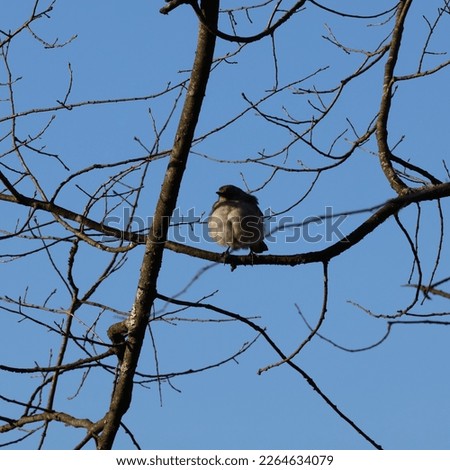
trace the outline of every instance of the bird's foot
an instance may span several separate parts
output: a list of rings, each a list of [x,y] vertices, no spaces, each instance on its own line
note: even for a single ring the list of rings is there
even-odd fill
[[[230,247],[228,247],[226,251],[222,253],[221,257],[223,261],[223,262],[225,265],[228,259],[229,259],[230,251]]]

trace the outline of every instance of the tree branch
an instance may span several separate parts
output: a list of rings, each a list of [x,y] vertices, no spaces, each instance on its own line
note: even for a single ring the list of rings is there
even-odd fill
[[[395,81],[394,73],[397,62],[403,34],[404,25],[408,11],[413,0],[401,0],[398,5],[398,8],[395,27],[391,39],[389,56],[386,62],[384,75],[383,90],[379,114],[377,122],[377,139],[380,163],[383,171],[391,186],[398,194],[402,194],[409,190],[408,186],[403,182],[397,174],[392,165],[391,158],[392,157],[388,142],[388,120],[391,107],[392,97],[392,88]]]
[[[243,316],[215,306],[210,304],[206,304],[198,302],[192,302],[174,299],[158,294],[160,298],[176,305],[183,305],[196,308],[204,308],[237,320],[245,324],[262,336],[269,345],[281,359],[280,364],[286,364],[296,371],[325,402],[345,421],[360,435],[373,445],[377,449],[381,450],[383,447],[363,431],[359,426],[340,410],[336,404],[323,392],[311,376],[306,373],[303,369],[293,362],[291,358],[287,356],[270,336],[265,329]]]
[[[223,32],[217,28],[217,24],[212,24],[204,14],[202,10],[198,5],[196,0],[172,0],[164,7],[159,11],[165,15],[182,4],[190,4],[204,27],[212,34],[224,40],[232,42],[243,43],[250,43],[255,42],[265,37],[272,35],[276,30],[293,16],[300,8],[304,6],[307,0],[299,0],[280,18],[274,23],[263,30],[259,33],[251,36],[247,36],[231,35]]]
[[[127,320],[128,332],[127,342],[117,382],[113,392],[109,410],[104,418],[105,426],[98,440],[98,449],[111,449],[122,418],[130,406],[135,373],[148,322],[150,310],[156,296],[156,287],[163,256],[165,242],[167,238],[170,217],[175,209],[178,195],[205,93],[213,58],[215,46],[215,37],[202,23],[199,28],[197,49],[190,82],[168,165],[153,219],[153,224],[146,242],[146,248],[143,260],[134,304],[130,316]],[[202,12],[208,24],[216,27],[218,19],[219,0],[202,0]]]

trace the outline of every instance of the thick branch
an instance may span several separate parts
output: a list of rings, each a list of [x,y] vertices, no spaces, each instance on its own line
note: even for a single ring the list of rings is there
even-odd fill
[[[148,321],[149,313],[156,296],[156,287],[163,256],[164,244],[167,238],[170,217],[176,205],[179,190],[186,165],[196,126],[199,117],[213,59],[215,44],[215,38],[202,23],[199,29],[197,49],[190,82],[170,158],[153,219],[153,225],[148,236],[133,308],[128,321],[128,339],[117,383],[114,390],[109,410],[104,419],[105,426],[98,443],[98,449],[111,449],[122,418],[128,409],[131,402],[134,377]],[[209,24],[216,28],[218,18],[219,0],[203,0],[202,11]]]
[[[398,6],[396,21],[391,40],[389,56],[385,66],[382,97],[380,105],[380,110],[377,122],[377,139],[380,162],[382,169],[392,188],[399,194],[401,194],[408,190],[407,185],[401,180],[392,166],[391,157],[392,157],[388,142],[388,120],[391,107],[392,97],[392,88],[395,81],[394,77],[394,73],[397,62],[403,34],[404,25],[408,11],[413,0],[401,0]]]
[[[30,423],[34,423],[44,421],[58,421],[70,426],[78,428],[84,428],[89,429],[93,427],[94,423],[88,419],[84,419],[76,418],[72,416],[65,413],[59,412],[49,411],[44,413],[28,416],[24,416],[18,419],[0,427],[0,433],[7,432],[13,429],[20,428]]]
[[[289,255],[267,255],[261,256],[239,255],[230,255],[224,260],[222,254],[209,251],[167,240],[156,242],[153,236],[153,243],[164,244],[164,247],[172,251],[215,262],[228,264],[232,266],[245,265],[288,265],[292,266],[318,262],[322,263],[339,255],[358,243],[391,216],[410,204],[450,197],[450,183],[442,183],[431,186],[426,186],[413,190],[409,194],[395,198],[389,201],[380,208],[368,219],[343,239],[323,250]],[[21,204],[48,212],[55,213],[64,218],[75,221],[87,227],[108,235],[113,236],[120,240],[126,240],[138,244],[146,244],[146,236],[107,226],[69,210],[51,203],[23,196],[18,199],[11,195],[0,194],[0,200]]]
[[[246,255],[228,255],[225,260],[221,253],[215,253],[191,247],[170,241],[166,241],[166,247],[173,251],[186,254],[215,262],[229,264],[233,267],[241,265],[282,265],[295,266],[300,264],[319,263],[326,262],[340,255],[361,241],[389,218],[397,213],[402,209],[413,203],[435,200],[450,196],[450,182],[433,186],[427,186],[414,190],[407,194],[388,201],[363,223],[342,239],[330,246],[322,250],[289,255],[260,255],[256,256]]]

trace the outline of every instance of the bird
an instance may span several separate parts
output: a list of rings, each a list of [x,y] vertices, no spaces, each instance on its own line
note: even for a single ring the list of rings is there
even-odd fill
[[[255,253],[259,254],[269,249],[264,241],[264,232],[263,215],[258,206],[258,201],[256,197],[233,185],[225,185],[220,187],[216,193],[219,197],[213,206],[208,221],[208,231],[211,238],[220,245],[228,247],[225,253],[228,254],[230,250],[249,248],[251,254]]]

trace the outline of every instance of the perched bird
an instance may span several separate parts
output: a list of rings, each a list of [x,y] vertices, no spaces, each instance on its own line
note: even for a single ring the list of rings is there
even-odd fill
[[[256,197],[245,192],[236,186],[230,185],[226,185],[219,188],[217,192],[219,198],[214,204],[208,220],[208,229],[210,237],[219,244],[228,247],[227,252],[231,249],[249,248],[251,253],[261,253],[268,250],[268,248],[264,241],[264,234],[263,215],[258,206],[258,201]]]

